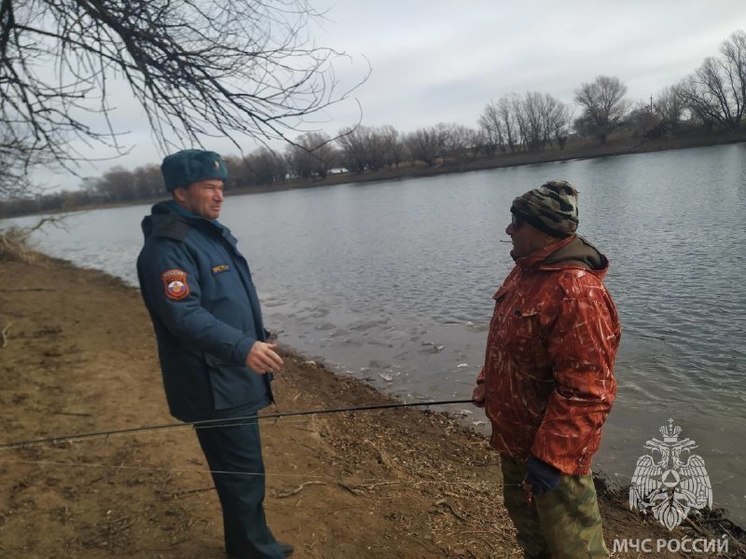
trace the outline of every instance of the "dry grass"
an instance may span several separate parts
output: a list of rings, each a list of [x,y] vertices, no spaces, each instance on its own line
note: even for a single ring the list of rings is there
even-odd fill
[[[0,229],[0,262],[9,262],[36,263],[47,258],[33,249],[31,237],[34,232],[48,226],[63,228],[64,230],[66,216],[61,215],[57,216],[49,216],[41,218],[37,223],[32,226],[27,227],[11,226],[4,229]]]
[[[29,239],[33,229],[14,226],[0,230],[0,261],[11,261],[29,263],[33,262],[37,259],[39,255],[29,248]]]

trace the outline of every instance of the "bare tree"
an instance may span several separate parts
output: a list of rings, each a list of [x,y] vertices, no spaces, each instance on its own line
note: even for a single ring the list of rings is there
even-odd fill
[[[338,154],[334,148],[328,135],[318,132],[307,132],[296,139],[296,141],[287,147],[286,159],[288,163],[289,171],[297,177],[305,179],[312,178],[325,178],[330,170],[336,166],[339,158]]]
[[[575,92],[575,101],[583,108],[583,112],[578,121],[586,133],[591,133],[596,136],[600,143],[605,143],[610,132],[620,125],[626,113],[628,106],[628,102],[625,98],[627,87],[618,77],[599,76],[592,82],[582,84]]]
[[[478,121],[478,125],[482,133],[482,151],[489,157],[494,156],[498,150],[504,150],[505,142],[503,128],[497,103],[493,101],[489,101]]]
[[[494,155],[498,150],[504,153],[508,151],[513,152],[520,151],[522,140],[522,133],[525,123],[522,119],[521,110],[521,99],[515,94],[509,94],[489,103],[485,109],[479,120],[479,125],[487,140],[486,151]]]
[[[144,111],[160,148],[199,144],[207,137],[229,137],[237,145],[246,136],[263,140],[282,138],[298,131],[304,117],[344,98],[348,92],[340,91],[331,63],[342,54],[313,45],[306,32],[308,19],[317,15],[304,0],[0,0],[0,123],[0,170],[7,172],[0,186],[0,196],[21,188],[32,166],[52,162],[70,169],[86,157],[91,146],[104,144],[120,153],[126,150],[113,122],[116,112],[111,104],[111,91],[124,84]]]
[[[517,95],[513,94],[512,95],[503,97],[498,100],[497,108],[502,124],[505,136],[506,147],[512,152],[519,151],[521,142],[520,135],[520,126],[517,116],[520,103]]]
[[[346,127],[339,131],[337,141],[341,151],[341,164],[352,172],[360,174],[366,171],[375,171],[387,167],[398,166],[402,159],[402,145],[399,139],[399,133],[391,124],[380,127],[370,127],[366,126]]]
[[[528,92],[521,100],[519,107],[519,112],[524,138],[524,142],[528,151],[535,152],[543,151],[547,143],[551,137],[551,131],[548,120],[550,109],[547,105],[545,96],[538,92]]]
[[[436,160],[443,155],[444,147],[444,125],[436,125],[436,126],[419,129],[407,135],[405,140],[408,151],[412,158],[421,161],[431,167],[436,166]]]
[[[144,199],[162,196],[163,188],[160,170],[160,165],[150,164],[145,166],[137,167],[133,172],[133,194],[136,199]]]
[[[384,160],[385,165],[391,168],[398,167],[404,157],[404,147],[400,137],[400,133],[391,125],[385,125],[378,130],[378,132],[381,138],[381,142],[383,146]]]
[[[244,160],[246,181],[245,179],[245,184],[238,184],[239,187],[255,185],[267,185],[284,181],[287,174],[287,166],[283,158],[273,151],[266,147],[262,147],[248,155]]]
[[[684,118],[685,106],[683,102],[681,93],[678,86],[671,86],[663,89],[658,95],[654,103],[654,109],[656,114],[660,117],[661,121],[667,130],[675,133]]]
[[[455,123],[442,123],[438,125],[442,134],[442,155],[451,157],[458,161],[472,161],[475,157],[478,147],[475,140],[477,136],[474,130],[466,126]]]
[[[368,166],[368,154],[369,150],[368,141],[368,129],[364,126],[346,127],[339,131],[336,141],[340,148],[341,152],[340,156],[342,165],[351,172],[361,174],[365,171]]]
[[[137,197],[133,181],[133,174],[128,170],[120,166],[115,166],[107,171],[101,178],[97,188],[105,197],[108,201],[119,202],[134,199]]]
[[[721,46],[722,59],[708,57],[692,75],[684,79],[678,87],[679,95],[686,106],[693,112],[695,117],[709,128],[716,124],[728,128],[735,128],[741,123],[746,107],[746,33],[737,30]]]
[[[734,119],[737,119],[737,124],[740,123],[746,109],[746,33],[740,30],[733,33],[721,46],[721,52],[723,56],[723,70],[727,78],[730,91],[730,96],[734,107],[733,114]]]
[[[550,145],[555,140],[560,150],[564,149],[569,133],[571,118],[571,111],[567,104],[549,94],[544,94],[544,117],[545,123],[546,143]]]
[[[513,94],[501,97],[498,101],[488,104],[479,120],[480,127],[488,143],[488,150],[494,154],[497,150],[516,152],[523,149],[534,152],[542,151],[556,140],[562,150],[569,133],[570,112],[567,106],[550,94],[535,92],[527,92],[523,97]]]
[[[374,171],[381,169],[386,165],[387,159],[387,147],[384,134],[380,129],[374,128],[368,128],[365,135],[367,150],[365,159],[367,163],[367,168]]]
[[[655,109],[653,104],[640,101],[636,103],[629,112],[626,119],[628,126],[632,128],[633,135],[637,137],[640,136],[650,138],[658,137],[662,134],[663,128],[661,125],[662,119]]]

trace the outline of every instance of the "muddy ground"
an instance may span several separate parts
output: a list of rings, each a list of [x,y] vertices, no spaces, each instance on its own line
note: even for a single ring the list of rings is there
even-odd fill
[[[468,431],[444,415],[412,409],[401,409],[265,420],[263,430],[268,487],[266,505],[269,522],[278,538],[296,545],[296,558],[520,558],[511,526],[501,503],[499,461],[482,436]],[[0,558],[52,558],[223,559],[220,508],[195,437],[190,427],[0,450]],[[0,260],[0,419],[2,443],[96,431],[172,423],[166,409],[150,323],[137,291],[100,272],[81,270],[58,260],[36,257],[30,262]],[[350,406],[390,401],[373,389],[285,351],[286,365],[275,385],[278,406],[266,412]],[[701,528],[677,528],[672,534],[626,510],[625,495],[604,494],[601,505],[610,549],[614,538],[697,537]],[[687,555],[628,553],[616,557],[678,557]],[[697,553],[691,557],[714,557]]]

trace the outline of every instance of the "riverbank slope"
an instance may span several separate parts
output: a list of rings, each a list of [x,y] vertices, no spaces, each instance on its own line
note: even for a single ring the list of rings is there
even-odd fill
[[[278,538],[296,545],[296,558],[519,558],[510,523],[501,503],[499,461],[482,436],[471,433],[441,414],[401,409],[288,418],[262,423],[268,486],[266,505],[269,520]],[[223,559],[220,511],[207,469],[191,428],[179,428],[0,451],[0,557],[46,558]],[[0,260],[0,357],[2,442],[6,442],[174,422],[167,414],[150,322],[136,290],[101,272],[79,269],[61,261],[27,253],[29,262]],[[335,374],[286,350],[286,365],[276,384],[277,408],[268,412],[354,406],[392,401],[364,384]],[[614,539],[702,537],[693,528],[677,529],[671,534],[655,524],[645,524],[625,507],[624,496],[605,495],[601,499],[609,547]],[[687,555],[650,553],[644,557],[682,557]],[[637,557],[638,552],[614,556]]]

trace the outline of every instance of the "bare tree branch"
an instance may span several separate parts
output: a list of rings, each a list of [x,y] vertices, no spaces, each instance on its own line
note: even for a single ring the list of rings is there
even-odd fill
[[[722,59],[708,57],[694,73],[683,80],[676,90],[680,99],[700,122],[710,128],[716,124],[725,128],[734,128],[740,125],[746,109],[746,33],[736,30],[721,46]]]
[[[304,119],[346,98],[367,76],[347,90],[342,90],[332,64],[345,54],[315,45],[306,32],[309,20],[320,16],[303,0],[0,0],[0,122],[0,170],[7,176],[0,180],[0,196],[23,188],[30,167],[54,163],[70,170],[89,157],[88,148],[102,144],[122,154],[121,131],[113,125],[112,94],[125,86],[144,110],[156,141],[162,150],[197,144],[209,137],[228,137],[237,147],[246,136],[261,140],[286,139],[303,130]]]

